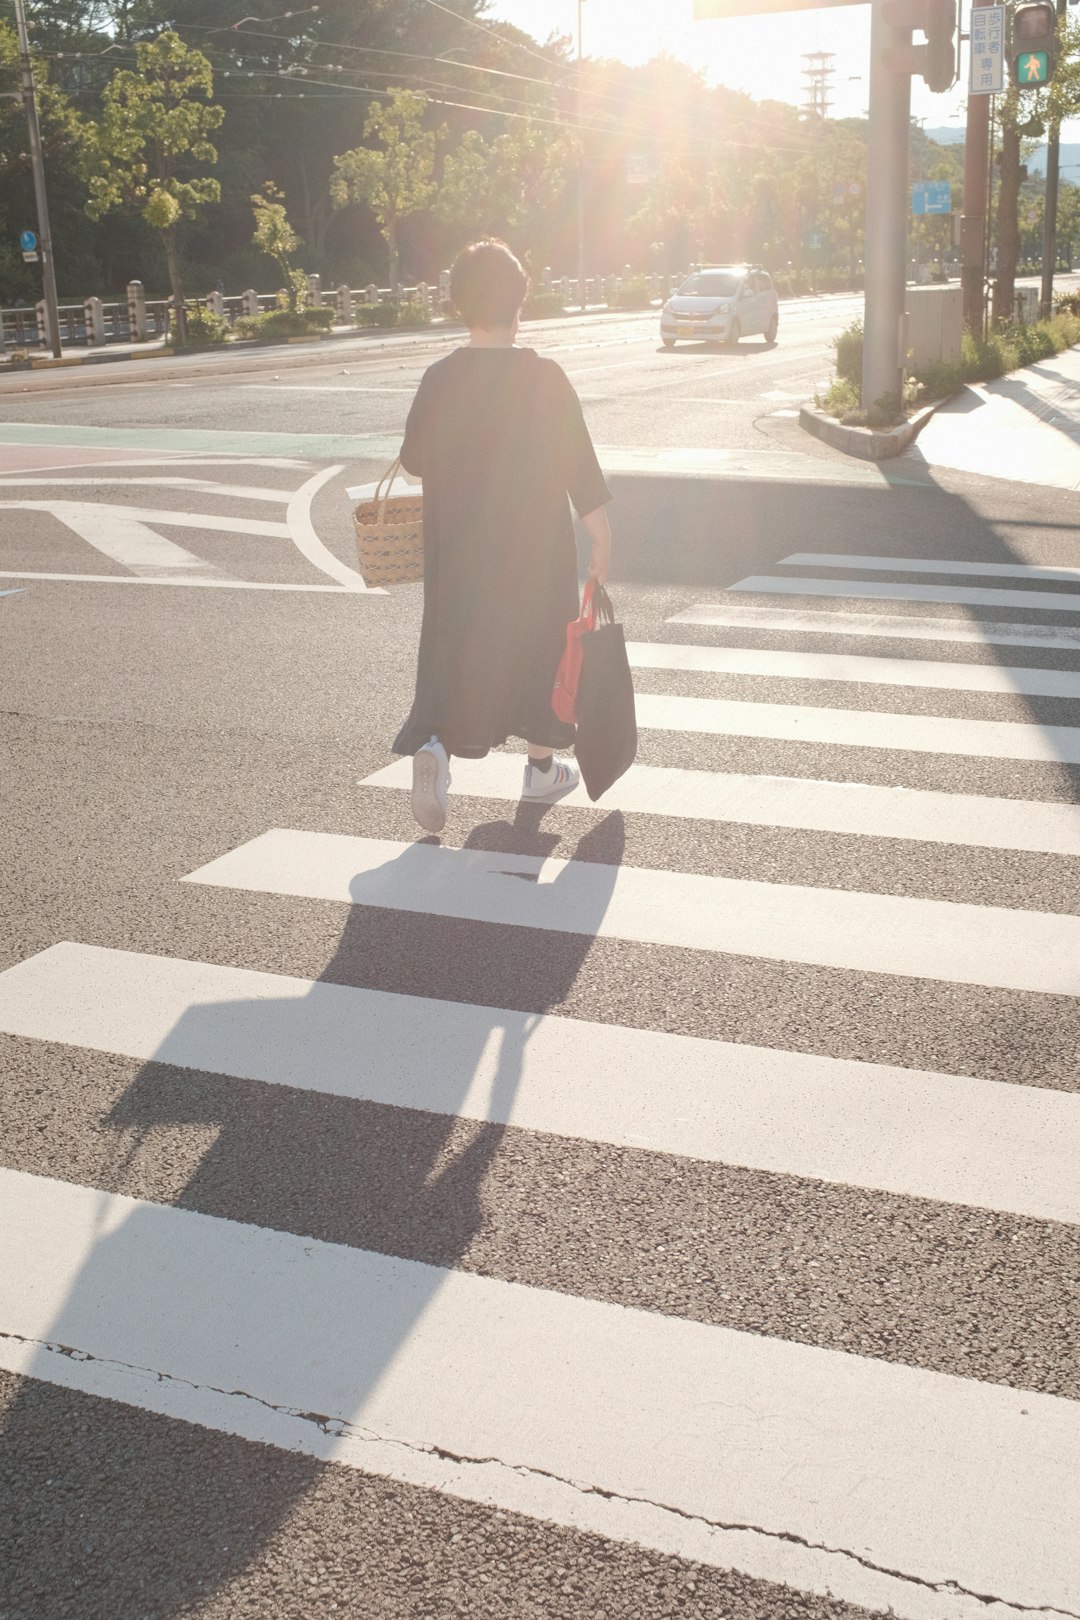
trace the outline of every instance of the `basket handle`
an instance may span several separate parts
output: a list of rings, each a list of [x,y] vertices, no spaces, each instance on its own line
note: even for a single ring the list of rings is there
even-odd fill
[[[378,519],[380,525],[384,523],[387,503],[393,483],[401,469],[401,459],[397,457],[380,479],[376,487],[374,499],[379,504]]]

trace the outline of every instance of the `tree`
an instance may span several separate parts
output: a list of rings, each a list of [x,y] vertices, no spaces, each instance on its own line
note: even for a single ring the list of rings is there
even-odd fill
[[[266,182],[262,192],[253,194],[250,198],[255,218],[254,246],[275,260],[282,274],[287,291],[290,312],[296,314],[301,290],[305,286],[304,271],[293,269],[291,259],[302,243],[289,222],[285,208],[285,197],[272,182]]]
[[[388,104],[373,105],[364,122],[363,138],[381,141],[381,150],[362,146],[335,157],[330,193],[336,208],[360,202],[370,207],[387,245],[391,291],[399,290],[399,226],[405,218],[427,207],[435,193],[434,173],[437,142],[445,136],[445,129],[434,131],[423,129],[428,100],[420,93],[393,87]]]
[[[19,231],[37,227],[35,197],[27,144],[27,125],[20,92],[20,58],[16,31],[5,22],[0,21],[0,278],[5,302],[33,301],[41,296],[38,268],[24,264],[17,247]],[[84,194],[79,174],[82,134],[80,121],[65,94],[50,77],[47,64],[35,50],[34,66],[44,158],[54,221],[65,222],[55,238],[58,277],[70,287],[89,257],[88,244],[93,232],[90,222],[78,220]]]
[[[173,299],[178,341],[186,342],[185,306],[178,247],[178,229],[183,219],[194,219],[206,204],[220,201],[220,185],[214,178],[191,175],[191,166],[216,164],[218,154],[209,137],[223,122],[225,110],[208,102],[214,88],[210,62],[200,51],[188,47],[176,32],[167,31],[152,41],[136,45],[137,71],[118,70],[105,88],[101,120],[90,126],[88,215],[96,220],[117,209],[133,209],[162,236]]]

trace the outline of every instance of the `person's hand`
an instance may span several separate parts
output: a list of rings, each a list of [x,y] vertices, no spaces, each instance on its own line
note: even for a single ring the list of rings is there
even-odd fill
[[[597,510],[584,516],[581,521],[591,542],[591,552],[587,578],[596,580],[601,586],[605,584],[610,571],[612,543],[610,528],[605,508],[598,508]]]

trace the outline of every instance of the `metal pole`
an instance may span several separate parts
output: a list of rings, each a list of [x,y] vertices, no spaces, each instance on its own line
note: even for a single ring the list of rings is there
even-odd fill
[[[869,128],[868,133],[866,223],[866,284],[862,402],[865,409],[888,395],[900,406],[905,345],[905,309],[907,234],[909,209],[909,143],[911,84],[909,72],[893,70],[887,63],[891,49],[910,43],[911,29],[892,26],[886,18],[885,0],[872,0]]]
[[[1057,219],[1059,184],[1060,122],[1056,119],[1051,122],[1048,139],[1044,218],[1043,259],[1041,298],[1041,313],[1044,319],[1052,316],[1054,275],[1057,255]],[[1066,0],[1058,0],[1057,9],[1059,32],[1066,14]]]
[[[31,159],[37,212],[47,333],[53,356],[61,359],[60,325],[51,234],[49,221],[44,164],[36,100],[36,93],[23,0],[14,0],[21,61],[24,104],[27,116]]]
[[[587,303],[585,280],[585,219],[586,211],[585,188],[585,160],[583,147],[582,84],[583,40],[583,0],[577,0],[577,61],[578,65],[577,86],[577,115],[579,150],[577,185],[578,245],[578,288],[580,308],[585,311]]]
[[[988,181],[992,95],[971,94],[968,90],[964,166],[964,210],[961,223],[963,314],[964,325],[976,335],[982,334],[985,318],[987,257]],[[995,0],[972,0],[973,8],[991,4]]]

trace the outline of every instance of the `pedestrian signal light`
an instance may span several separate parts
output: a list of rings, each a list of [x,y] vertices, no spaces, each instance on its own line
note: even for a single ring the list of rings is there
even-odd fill
[[[1019,88],[1036,88],[1049,82],[1053,73],[1057,42],[1057,24],[1056,7],[1052,0],[1026,0],[1017,5],[1013,15],[1012,46],[1013,80]]]

